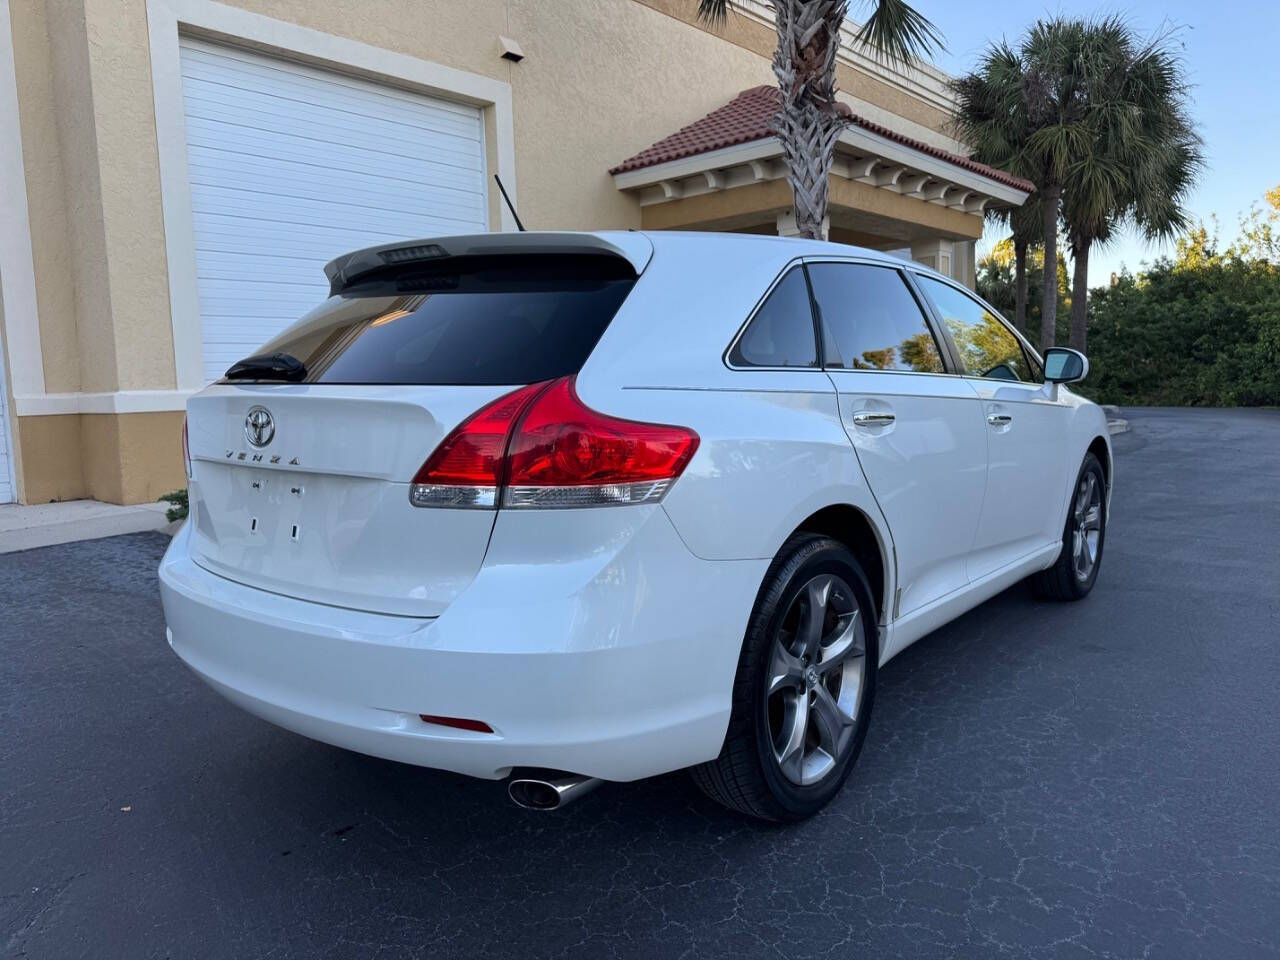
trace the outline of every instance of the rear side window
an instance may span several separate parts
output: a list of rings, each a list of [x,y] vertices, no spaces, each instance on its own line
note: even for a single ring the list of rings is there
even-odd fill
[[[772,290],[730,352],[729,363],[741,367],[817,367],[817,352],[812,310],[807,286],[802,269],[798,267],[790,270]]]
[[[940,350],[923,313],[900,271],[891,267],[844,263],[820,263],[809,266],[811,280],[828,341],[827,366],[848,369],[944,373]]]
[[[1043,374],[1024,350],[1021,343],[1001,319],[979,302],[952,286],[926,275],[918,275],[922,288],[937,308],[956,347],[964,374],[973,377],[1028,382],[1043,382]]]
[[[519,385],[565,376],[579,371],[637,279],[630,264],[618,257],[525,255],[455,258],[435,264],[406,265],[359,284],[334,297],[259,351],[265,353],[283,352],[298,358],[306,367],[305,382],[336,384]]]

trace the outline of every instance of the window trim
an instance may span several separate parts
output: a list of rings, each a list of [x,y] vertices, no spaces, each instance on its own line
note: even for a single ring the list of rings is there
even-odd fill
[[[1016,340],[1032,363],[1043,372],[1043,359],[1026,338],[1013,327],[1000,311],[963,285],[932,271],[908,268],[907,272],[916,275],[912,278],[926,278],[935,280],[953,288],[991,314]],[[999,378],[991,378],[965,372],[957,349],[937,306],[920,285],[920,292],[945,337],[959,375],[965,378],[987,382],[1016,383],[1030,387],[1041,388],[1045,384],[1032,381],[1012,381]]]
[[[900,263],[862,256],[849,256],[819,255],[802,258],[805,266],[824,263],[834,263],[877,267],[894,271],[900,275],[909,293],[916,301],[926,327],[933,336],[945,369],[941,372],[865,369],[827,366],[824,360],[822,370],[826,372],[909,375],[914,376],[963,376],[949,339],[943,336],[931,305],[916,286],[909,264],[904,261]],[[827,330],[815,297],[814,302],[815,311],[822,326],[819,337],[820,345],[825,337],[832,334]]]
[[[798,257],[786,263],[755,304],[723,352],[722,361],[727,368],[733,371],[744,372],[758,371],[816,373],[825,373],[823,347],[816,311],[816,303],[803,258]],[[817,365],[811,366],[739,366],[731,362],[731,356],[736,346],[774,291],[793,270],[801,270],[808,296]]]

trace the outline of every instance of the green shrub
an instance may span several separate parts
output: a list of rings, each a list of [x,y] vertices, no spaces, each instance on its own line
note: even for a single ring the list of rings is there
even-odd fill
[[[1121,275],[1113,286],[1093,291],[1090,298],[1089,356],[1092,371],[1084,391],[1100,401],[1122,404],[1251,406],[1280,404],[1280,268],[1263,259],[1247,259],[1234,250],[1218,256],[1201,235],[1179,251],[1178,259],[1161,259],[1140,276]]]
[[[171,504],[170,508],[166,511],[166,519],[171,522],[184,519],[188,516],[188,492],[185,488],[164,494],[158,498],[158,502],[167,502]]]

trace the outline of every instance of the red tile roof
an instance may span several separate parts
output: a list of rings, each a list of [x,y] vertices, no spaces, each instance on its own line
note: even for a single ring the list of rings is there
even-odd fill
[[[639,153],[610,169],[611,174],[640,169],[658,164],[772,136],[770,126],[779,104],[779,92],[775,86],[763,85],[743,91],[728,103],[693,123],[658,141]],[[868,131],[1014,188],[1029,192],[1035,188],[1032,183],[1005,172],[903,135],[881,125],[856,115],[851,115],[852,123]]]

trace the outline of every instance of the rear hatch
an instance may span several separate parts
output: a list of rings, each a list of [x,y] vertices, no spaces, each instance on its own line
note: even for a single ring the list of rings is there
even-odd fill
[[[264,590],[339,606],[409,616],[438,616],[475,576],[484,558],[496,514],[494,509],[415,507],[409,501],[409,482],[444,437],[478,409],[517,387],[578,372],[632,286],[649,253],[639,234],[624,238],[622,248],[593,236],[559,235],[553,249],[536,235],[503,238],[448,238],[408,248],[429,256],[382,256],[387,248],[351,255],[330,266],[334,296],[261,350],[273,361],[249,360],[232,368],[236,373],[190,399],[187,410],[193,560],[214,573]]]

